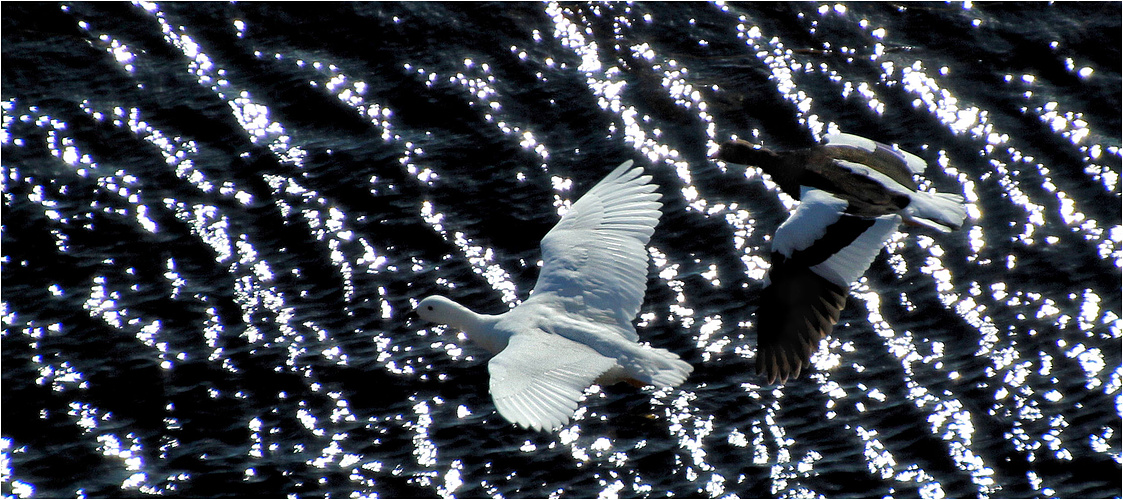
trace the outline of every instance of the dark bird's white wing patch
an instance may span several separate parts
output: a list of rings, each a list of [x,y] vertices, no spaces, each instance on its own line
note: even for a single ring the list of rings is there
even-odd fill
[[[776,232],[773,242],[772,263],[757,311],[758,330],[757,371],[766,374],[770,383],[796,376],[810,364],[810,357],[818,347],[819,341],[831,332],[844,306],[850,284],[865,272],[889,237],[895,232],[901,220],[898,214],[866,219],[845,214],[847,202],[822,190],[802,188],[800,205]]]

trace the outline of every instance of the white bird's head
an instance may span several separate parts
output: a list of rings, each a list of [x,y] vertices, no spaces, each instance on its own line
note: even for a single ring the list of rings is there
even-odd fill
[[[505,347],[510,333],[504,334],[495,330],[494,325],[502,315],[494,315],[478,314],[464,306],[446,297],[435,295],[427,297],[420,302],[415,309],[418,315],[422,320],[439,324],[447,325],[463,332],[470,340],[493,353],[497,353]]]
[[[421,319],[432,323],[443,324],[453,326],[459,326],[463,324],[463,318],[473,313],[459,304],[443,296],[434,295],[425,298],[417,305],[416,310]]]

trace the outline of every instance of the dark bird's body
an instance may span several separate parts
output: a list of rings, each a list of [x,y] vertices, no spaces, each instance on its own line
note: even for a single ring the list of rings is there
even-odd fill
[[[920,158],[886,145],[855,136],[842,134],[829,137],[826,144],[788,152],[775,152],[738,140],[723,143],[716,158],[731,163],[758,166],[786,193],[802,202],[776,232],[771,253],[772,265],[758,307],[758,335],[757,372],[766,374],[769,383],[794,377],[810,365],[810,358],[840,317],[851,284],[861,276],[902,220],[908,224],[946,231],[959,228],[966,216],[961,195],[919,192],[912,175],[922,172],[927,165]]]

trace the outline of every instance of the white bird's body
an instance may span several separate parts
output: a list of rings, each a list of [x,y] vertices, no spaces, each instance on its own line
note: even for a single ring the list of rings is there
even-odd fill
[[[648,257],[645,247],[658,222],[660,203],[652,179],[627,160],[576,202],[542,241],[542,268],[532,296],[511,310],[499,315],[480,315],[443,296],[427,297],[416,308],[423,319],[461,329],[472,342],[496,355],[489,361],[490,391],[501,416],[526,428],[550,429],[568,422],[585,388],[595,383],[608,384],[625,381],[643,385],[674,386],[685,380],[693,368],[670,351],[640,344],[632,322],[641,306],[646,285]]]

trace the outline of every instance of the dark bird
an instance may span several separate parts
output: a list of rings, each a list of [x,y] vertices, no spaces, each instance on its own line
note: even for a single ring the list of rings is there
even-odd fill
[[[801,202],[777,230],[772,241],[771,265],[757,310],[758,328],[757,373],[766,375],[770,385],[778,379],[783,383],[809,366],[811,356],[839,319],[851,284],[863,275],[887,240],[894,234],[901,222],[946,232],[960,227],[967,215],[961,195],[919,191],[913,175],[922,173],[927,165],[922,159],[905,151],[851,134],[828,135],[824,144],[793,151],[775,152],[738,139],[724,143],[715,157],[728,163],[756,166],[771,177],[783,191]]]

